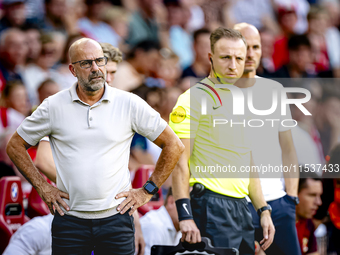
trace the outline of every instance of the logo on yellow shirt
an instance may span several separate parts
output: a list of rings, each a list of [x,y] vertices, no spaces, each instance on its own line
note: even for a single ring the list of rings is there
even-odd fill
[[[184,108],[180,106],[179,105],[176,109],[175,108],[171,114],[171,121],[174,123],[178,123],[182,122],[185,118],[186,116],[186,112]]]

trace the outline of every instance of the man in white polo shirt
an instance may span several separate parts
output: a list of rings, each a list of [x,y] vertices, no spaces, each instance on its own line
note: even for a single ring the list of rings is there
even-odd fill
[[[260,176],[262,190],[266,201],[272,208],[271,214],[276,231],[273,244],[266,250],[266,254],[285,255],[299,255],[300,252],[295,224],[295,205],[298,201],[297,195],[298,183],[298,174],[285,173],[282,177],[283,170],[276,175],[266,174]],[[250,129],[253,146],[252,152],[254,164],[258,166],[265,165],[275,167],[294,165],[298,165],[297,158],[292,138],[290,127],[285,127],[275,120],[275,124],[271,125],[265,124],[261,127],[255,127]],[[282,91],[282,85],[275,81],[256,76],[256,71],[262,55],[260,34],[254,26],[246,23],[235,24],[234,29],[239,31],[245,38],[247,42],[247,54],[243,76],[235,85],[242,89],[244,94],[248,96],[251,91],[256,109],[267,109],[272,102],[271,96],[274,90],[278,91]],[[255,240],[259,241],[262,239],[263,231],[260,225],[260,218],[251,203],[249,203],[249,208],[252,214],[253,222],[255,229]],[[291,119],[290,111],[288,106],[286,117],[281,115],[280,108],[269,115],[252,115],[252,119],[259,119],[264,121],[267,119],[279,119],[280,123],[284,119]],[[281,182],[283,176],[285,181]]]
[[[90,254],[93,249],[96,254],[134,254],[134,231],[132,215],[137,208],[149,201],[168,177],[184,149],[181,142],[158,113],[137,96],[108,86],[105,82],[106,70],[105,66],[107,61],[99,44],[91,39],[80,39],[71,46],[69,51],[71,62],[69,69],[78,80],[72,87],[46,99],[30,117],[26,118],[8,143],[7,153],[18,168],[30,182],[55,215],[52,225],[52,254]],[[130,181],[128,163],[130,143],[135,132],[142,134],[163,149],[153,174],[143,188],[129,190]],[[27,148],[36,144],[47,134],[50,138],[51,145],[57,172],[57,189],[48,184],[35,167],[26,152]]]

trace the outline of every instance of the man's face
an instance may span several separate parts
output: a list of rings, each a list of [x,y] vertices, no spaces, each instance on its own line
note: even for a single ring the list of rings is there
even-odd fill
[[[31,29],[27,31],[26,32],[26,36],[28,48],[29,49],[28,53],[28,57],[32,59],[36,59],[39,55],[41,50],[42,45],[40,41],[40,34],[38,30],[36,29]]]
[[[26,14],[25,4],[23,3],[15,3],[5,7],[5,14],[12,26],[19,26],[23,25],[26,19],[25,13]]]
[[[138,58],[140,62],[141,60],[141,65],[143,68],[143,74],[147,76],[149,76],[156,72],[160,60],[160,56],[158,50],[154,49],[155,50],[150,50],[146,52],[141,51],[139,55],[138,53]]]
[[[208,53],[210,52],[210,35],[208,34],[200,34],[196,39],[196,41],[194,45],[194,48],[196,55],[198,61],[205,61],[209,63]]]
[[[24,33],[20,32],[14,32],[10,34],[6,37],[4,50],[3,55],[4,53],[4,60],[13,65],[23,64],[25,62],[28,51],[28,49],[25,38]]]
[[[257,33],[252,29],[245,29],[242,33],[242,34],[245,38],[247,43],[247,54],[245,64],[244,73],[247,74],[245,73],[255,72],[260,62],[262,52],[261,47],[261,39],[259,34]]]
[[[107,65],[106,66],[107,74],[106,79],[106,83],[107,81],[108,85],[113,86],[112,84],[114,79],[115,74],[117,70],[117,63],[112,61],[108,61]]]
[[[44,99],[48,98],[48,97],[53,95],[59,92],[60,89],[59,88],[58,84],[54,83],[48,83],[50,84],[46,84],[39,92],[39,99],[40,103],[42,103]]]
[[[311,58],[311,51],[309,47],[307,46],[301,46],[296,50],[290,50],[289,52],[290,64],[295,67],[299,69],[301,72],[305,72],[309,64],[311,64],[312,59]]]
[[[72,67],[73,65],[74,74],[78,79],[79,84],[85,91],[92,92],[100,90],[104,85],[106,78],[106,66],[99,66],[93,61],[91,67],[87,68],[81,68],[80,63],[72,64],[70,67],[72,74]],[[94,60],[98,58],[104,57],[104,55],[100,45],[96,45],[92,43],[87,43],[81,47],[78,47],[75,54],[74,59],[72,59],[72,63],[79,61],[86,60]]]
[[[52,0],[46,7],[49,12],[54,18],[61,19],[65,14],[67,10],[66,0]]]
[[[246,56],[246,46],[243,40],[239,39],[235,40],[226,38],[222,38],[216,42],[214,46],[214,53],[210,54],[213,62],[213,67],[217,76],[221,78],[228,83],[233,84],[243,75]]]
[[[307,179],[306,182],[306,188],[302,189],[299,193],[298,195],[300,202],[296,207],[296,212],[298,216],[299,217],[307,219],[311,219],[315,214],[320,205],[322,204],[321,197],[323,191],[322,186],[322,182],[318,180],[311,179]]]

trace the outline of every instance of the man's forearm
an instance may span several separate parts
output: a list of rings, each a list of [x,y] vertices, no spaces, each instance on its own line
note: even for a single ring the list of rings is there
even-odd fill
[[[154,171],[150,178],[150,180],[154,182],[158,187],[161,187],[165,181],[169,176],[173,170],[181,155],[184,149],[184,147],[182,143],[181,143],[179,139],[175,139],[172,141],[168,141],[166,145],[163,148],[160,156],[156,164],[155,170]]]
[[[287,169],[291,169],[293,170],[289,171],[283,173],[284,176],[286,189],[286,193],[291,196],[297,196],[299,179],[299,173],[298,162],[295,150],[288,153],[283,153],[282,156],[283,166],[287,167]]]
[[[12,161],[25,178],[31,183],[34,188],[38,190],[45,184],[47,184],[46,180],[42,176],[34,165],[28,153],[27,154],[27,149],[29,146],[24,144],[23,139],[16,133],[14,133],[7,146],[6,150],[8,155]]]
[[[252,175],[250,178],[249,187],[249,198],[251,199],[252,203],[255,208],[256,211],[260,208],[267,205],[263,195],[260,180],[256,175]]]
[[[280,145],[282,152],[282,160],[283,166],[287,168],[285,169],[289,169],[291,170],[283,173],[285,181],[286,191],[288,195],[293,196],[297,196],[299,177],[298,159],[297,156],[292,137],[291,132],[289,129],[288,131],[280,132],[279,135],[279,139]]]

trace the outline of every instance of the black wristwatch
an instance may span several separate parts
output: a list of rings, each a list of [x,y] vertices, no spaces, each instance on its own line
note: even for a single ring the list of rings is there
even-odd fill
[[[259,208],[257,212],[260,217],[262,213],[263,212],[266,210],[269,210],[270,214],[272,212],[272,208],[269,204],[261,208]]]
[[[291,199],[292,199],[295,205],[298,205],[299,203],[299,198],[295,196],[286,195]]]
[[[155,183],[151,181],[148,180],[144,185],[143,187],[148,193],[153,195],[157,193],[159,189]]]

